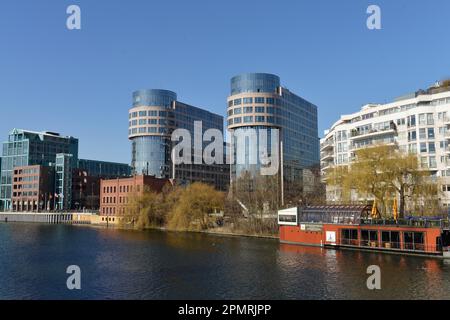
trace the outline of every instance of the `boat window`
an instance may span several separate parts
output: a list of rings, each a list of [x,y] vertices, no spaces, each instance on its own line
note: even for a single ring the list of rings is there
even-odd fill
[[[356,229],[342,229],[341,234],[342,240],[342,244],[353,245],[358,245],[358,230]]]
[[[378,246],[378,232],[375,230],[361,230],[361,245],[364,246],[369,246],[374,247]]]
[[[382,231],[381,234],[382,246],[389,249],[392,248],[400,248],[400,233],[397,231]]]
[[[405,249],[410,250],[419,250],[424,251],[425,247],[424,246],[424,233],[422,232],[404,232],[404,245]]]

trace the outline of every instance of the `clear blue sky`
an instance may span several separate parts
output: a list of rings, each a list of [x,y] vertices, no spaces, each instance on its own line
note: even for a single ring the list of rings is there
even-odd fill
[[[80,138],[80,157],[125,162],[130,162],[130,143],[127,139],[128,111],[133,90],[143,88],[163,88],[176,91],[180,100],[224,115],[231,76],[244,72],[265,72],[279,74],[283,85],[319,106],[319,135],[343,114],[353,112],[367,102],[387,102],[397,96],[425,87],[442,78],[450,76],[450,43],[448,35],[450,28],[450,0],[408,0],[344,0],[276,1],[254,0],[193,1],[107,0],[41,0],[2,0],[0,8],[0,136],[3,142],[12,128],[55,131]],[[66,7],[71,4],[80,5],[82,12],[82,31],[66,30]],[[378,4],[382,11],[382,31],[371,31],[366,28],[366,10],[369,4]]]

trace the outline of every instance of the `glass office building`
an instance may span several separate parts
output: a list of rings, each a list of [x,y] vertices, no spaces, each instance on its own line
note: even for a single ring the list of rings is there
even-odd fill
[[[262,73],[247,73],[236,76],[231,79],[231,93],[227,100],[227,124],[233,140],[233,154],[235,162],[231,167],[231,178],[232,182],[247,172],[254,176],[260,172],[261,164],[259,154],[261,146],[265,148],[269,156],[274,156],[271,151],[272,136],[277,139],[279,164],[283,164],[283,176],[286,183],[292,182],[301,183],[304,169],[311,168],[319,164],[319,146],[317,108],[315,105],[291,92],[280,85],[280,79],[277,75]],[[261,131],[267,132],[267,141],[259,141]],[[256,140],[250,140],[248,136],[251,131],[256,133]],[[239,161],[239,152],[243,153],[243,161]],[[246,137],[244,140],[237,137]]]
[[[223,117],[200,108],[177,101],[176,93],[168,90],[150,89],[148,90],[140,90],[133,93],[133,104],[129,112],[129,138],[132,144],[132,173],[152,175],[161,178],[175,178],[178,182],[185,183],[200,181],[215,185],[219,189],[226,190],[229,179],[229,171],[227,165],[185,164],[177,165],[173,173],[171,154],[172,147],[171,136],[174,130],[179,128],[188,130],[191,134],[192,140],[194,136],[194,121],[202,121],[202,133],[211,128],[220,130],[223,135]]]
[[[61,153],[56,155],[56,166],[55,171],[56,175],[55,180],[55,209],[60,210],[68,210],[71,208],[72,198],[72,172],[74,168],[73,165],[73,154],[65,154]]]
[[[8,140],[3,143],[0,171],[0,210],[11,210],[12,188],[12,179],[14,168],[19,167],[35,165],[40,165],[46,167],[55,167],[55,191],[53,197],[57,199],[54,206],[60,210],[69,210],[71,207],[71,181],[74,168],[85,171],[90,176],[105,178],[109,178],[127,176],[131,175],[131,167],[126,164],[82,159],[78,159],[78,139],[70,136],[61,136],[60,134],[52,132],[36,132],[27,130],[13,129],[8,136]]]
[[[54,165],[56,158],[56,154],[61,153],[69,153],[73,155],[72,162],[74,166],[78,157],[78,139],[71,137],[65,137],[61,136],[57,133],[49,132],[36,132],[18,129],[14,129],[9,133],[8,140],[3,143],[2,158],[0,181],[0,209],[8,210],[11,208],[12,186],[12,177],[14,167],[37,165],[47,166]]]
[[[131,175],[131,168],[128,164],[111,162],[94,160],[83,159],[79,159],[78,162],[77,169],[87,172],[88,175],[92,177],[111,178],[129,176]]]

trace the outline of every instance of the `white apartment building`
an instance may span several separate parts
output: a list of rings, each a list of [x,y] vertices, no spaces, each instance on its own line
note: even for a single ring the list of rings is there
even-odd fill
[[[445,206],[450,206],[450,151],[449,147],[450,135],[450,90],[449,81],[444,81],[436,84],[427,90],[421,90],[417,92],[397,99],[393,102],[386,104],[369,104],[362,107],[360,111],[349,115],[342,116],[330,129],[325,131],[324,136],[321,140],[321,165],[322,175],[325,176],[326,170],[334,166],[348,165],[352,160],[355,150],[377,144],[395,144],[401,151],[417,153],[422,167],[429,169],[434,177],[439,177],[438,181],[442,184],[442,190],[441,203]],[[332,203],[339,200],[339,190],[334,187],[327,186],[327,202]]]

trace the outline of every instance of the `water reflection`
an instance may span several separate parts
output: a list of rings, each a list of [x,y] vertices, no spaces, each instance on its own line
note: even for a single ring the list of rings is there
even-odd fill
[[[450,265],[440,260],[356,251],[337,250],[281,244],[274,240],[217,236],[198,233],[178,233],[174,232],[119,230],[78,226],[55,226],[27,224],[0,224],[0,266],[2,273],[0,280],[0,299],[181,299],[439,299],[450,299]],[[77,292],[65,289],[66,267],[72,264],[78,264],[82,270],[82,290]],[[382,291],[371,291],[366,288],[367,267],[374,264],[380,266],[382,274]]]

